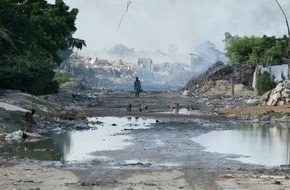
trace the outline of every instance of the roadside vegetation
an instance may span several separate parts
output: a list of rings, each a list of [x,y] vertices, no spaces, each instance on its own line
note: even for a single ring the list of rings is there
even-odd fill
[[[274,36],[269,37],[264,35],[263,37],[259,37],[253,36],[250,37],[246,36],[242,37],[238,36],[234,36],[227,32],[226,31],[224,40],[225,46],[225,54],[228,59],[230,65],[237,64],[249,65],[253,66],[260,65],[279,65],[283,64],[283,58],[287,58],[288,44],[288,38],[285,34],[282,38],[277,38]]]
[[[55,82],[56,80],[58,84],[62,84],[70,81],[70,80],[69,76],[68,76],[64,74],[58,74],[60,75],[56,75],[54,78]]]
[[[262,73],[259,77],[257,81],[257,89],[258,95],[262,95],[276,87],[276,83],[275,82],[271,80],[270,74],[267,72],[263,72],[265,73]]]
[[[77,30],[75,23],[78,12],[78,9],[71,9],[61,0],[56,0],[54,4],[49,4],[44,0],[33,1],[13,0],[0,0],[0,82],[0,89],[16,89],[36,95],[55,93],[58,89],[58,83],[54,78],[54,70],[69,54],[73,48],[80,49],[86,45],[84,40],[73,37],[73,33]]]
[[[277,38],[274,36],[269,37],[265,35],[261,37],[251,36],[252,37],[244,36],[245,37],[235,36],[232,35],[228,32],[226,32],[224,41],[225,45],[225,54],[228,59],[228,65],[241,65],[256,66],[261,65],[265,66],[278,65],[285,64],[282,59],[288,57],[288,38],[285,34],[282,38]],[[275,82],[271,80],[269,73],[265,72],[260,75],[257,81],[257,89],[258,95],[261,95],[272,89],[276,86]],[[252,80],[252,76],[250,79]]]

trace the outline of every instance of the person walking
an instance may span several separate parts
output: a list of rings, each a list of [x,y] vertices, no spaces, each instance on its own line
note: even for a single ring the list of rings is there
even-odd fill
[[[141,83],[139,79],[138,78],[137,76],[136,79],[134,83],[135,98],[139,98],[139,94],[142,90]]]

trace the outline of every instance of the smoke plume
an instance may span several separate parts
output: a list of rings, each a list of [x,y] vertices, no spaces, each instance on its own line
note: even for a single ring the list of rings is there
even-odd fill
[[[158,0],[131,0],[130,8],[124,16],[122,20],[122,25],[118,28],[119,21],[127,6],[127,0],[64,0],[64,2],[72,8],[79,8],[79,14],[76,23],[78,29],[74,36],[86,40],[87,46],[82,52],[85,55],[94,57],[100,50],[113,48],[116,44],[122,44],[137,51],[150,51],[155,52],[159,50],[168,54],[173,53],[189,60],[191,58],[185,58],[188,54],[192,52],[192,48],[207,41],[214,43],[218,50],[223,51],[224,45],[222,41],[224,38],[224,33],[228,31],[233,35],[248,36],[254,35],[259,36],[265,35],[272,36],[279,36],[287,35],[287,30],[284,18],[279,8],[274,0],[245,0],[241,1],[237,0]],[[279,0],[279,1],[285,12],[290,17],[290,0]],[[54,0],[48,0],[49,3],[54,3]]]

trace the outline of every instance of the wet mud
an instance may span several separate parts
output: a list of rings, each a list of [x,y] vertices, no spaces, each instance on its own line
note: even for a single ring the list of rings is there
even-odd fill
[[[285,187],[290,187],[286,176],[290,173],[287,165],[271,167],[263,165],[243,163],[237,160],[244,155],[226,153],[210,152],[195,139],[212,132],[219,132],[236,130],[242,127],[242,122],[215,115],[208,115],[200,111],[193,113],[171,113],[167,105],[174,101],[177,97],[162,101],[163,97],[155,94],[156,100],[141,98],[137,100],[130,97],[108,97],[106,106],[95,108],[88,108],[82,111],[90,118],[99,118],[100,122],[88,119],[89,129],[74,130],[58,131],[46,133],[47,139],[32,143],[31,147],[25,147],[25,142],[13,142],[17,144],[1,145],[2,171],[10,167],[6,164],[23,164],[29,169],[29,165],[38,166],[43,170],[47,167],[53,167],[59,170],[54,174],[70,171],[78,178],[74,181],[64,182],[66,189],[200,189],[247,189],[250,180],[259,187],[264,185],[264,178],[275,187],[281,184]],[[150,108],[148,112],[138,112],[138,104],[146,101]],[[133,102],[134,106],[131,112],[126,112],[126,105],[129,100]],[[30,154],[42,155],[43,158],[25,156],[30,150]],[[83,154],[73,155],[74,151],[80,152],[84,150]],[[189,100],[177,98],[185,104]],[[15,186],[9,184],[4,184],[6,188]],[[15,180],[15,176],[11,175],[10,181]],[[31,169],[37,175],[38,169]],[[49,189],[49,186],[40,186],[44,189]],[[22,155],[17,155],[20,151],[24,151]],[[101,131],[109,128],[109,132]],[[10,153],[6,148],[11,147]],[[7,174],[3,179],[9,178]],[[280,178],[276,176],[283,176],[286,178]]]

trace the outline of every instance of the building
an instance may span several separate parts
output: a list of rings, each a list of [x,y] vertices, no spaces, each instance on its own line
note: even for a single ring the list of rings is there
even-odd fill
[[[284,81],[285,79],[288,80],[289,76],[288,78],[289,69],[288,64],[285,64],[281,65],[277,65],[265,67],[260,67],[261,73],[264,73],[262,72],[267,71],[270,75],[270,76],[274,82],[279,83],[280,81]]]
[[[144,66],[142,67],[149,71],[152,71],[152,66],[153,62],[152,59],[148,58],[138,58],[138,64]]]
[[[276,65],[264,67],[262,66],[257,66],[253,75],[253,82],[252,86],[255,90],[256,88],[256,82],[258,79],[260,74],[261,74],[266,71],[270,74],[271,79],[275,82],[278,83],[282,81],[290,79],[289,78],[289,69],[290,69],[288,64],[284,64],[282,65]]]

